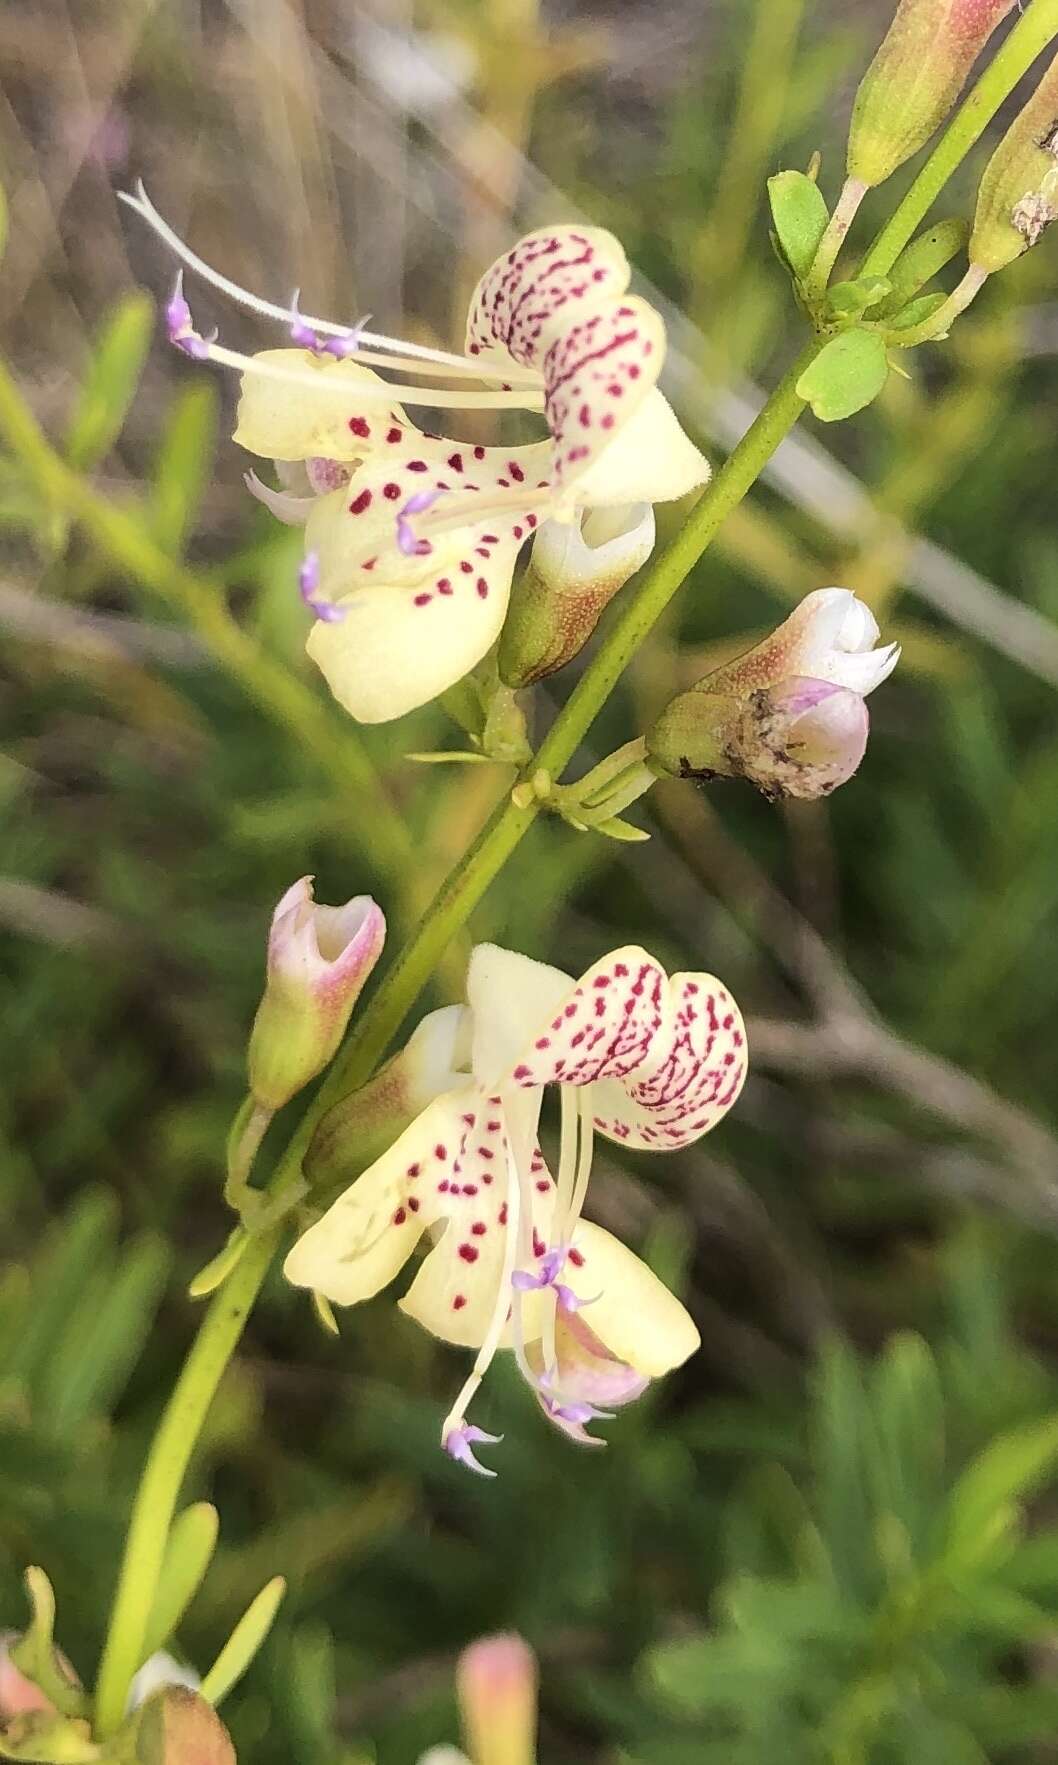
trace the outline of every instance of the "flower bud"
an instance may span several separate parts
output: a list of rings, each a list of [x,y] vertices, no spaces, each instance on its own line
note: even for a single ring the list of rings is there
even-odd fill
[[[1058,57],[1054,58],[1037,89],[1000,142],[983,173],[968,252],[970,264],[989,274],[1006,266],[1038,241],[1045,228],[1058,216]]]
[[[872,614],[850,591],[833,588],[813,592],[767,640],[712,673],[672,701],[646,737],[647,754],[662,769],[678,776],[737,776],[747,778],[771,798],[824,796],[853,775],[864,756],[869,724],[865,697],[891,673],[900,655],[896,644],[874,649],[879,632]]]
[[[1016,0],[901,0],[893,22],[858,88],[850,129],[847,166],[849,176],[870,188],[881,183],[923,146],[951,109],[976,58],[999,23],[1012,9]]]
[[[134,1758],[137,1765],[236,1765],[236,1755],[227,1731],[211,1705],[194,1690],[184,1686],[171,1685],[152,1694],[137,1713],[130,1728],[134,1738]]]
[[[475,1765],[534,1765],[536,1753],[536,1716],[538,1677],[535,1655],[521,1637],[512,1633],[485,1638],[463,1651],[456,1668],[457,1691],[468,1749]]]
[[[404,1048],[394,1055],[366,1085],[346,1096],[322,1116],[302,1165],[314,1186],[349,1183],[373,1162],[435,1098],[465,1082],[470,1050],[471,1017],[467,1007],[454,1005],[435,1011],[422,1020]]]
[[[18,1641],[18,1632],[11,1631],[0,1634],[0,1729],[13,1717],[32,1712],[48,1713],[54,1710],[52,1702],[13,1662],[10,1655],[10,1646]]]
[[[536,536],[528,569],[514,588],[498,651],[499,675],[508,686],[521,687],[550,675],[570,661],[585,646],[610,600],[650,556],[656,536],[652,505],[640,503],[614,508],[597,508],[570,524],[546,521]]]
[[[339,908],[314,903],[311,877],[304,877],[288,890],[275,909],[269,938],[266,987],[251,1033],[248,1060],[250,1090],[259,1106],[274,1111],[283,1105],[328,1064],[340,1043],[354,1005],[382,950],[386,930],[384,915],[370,897],[355,897]]]

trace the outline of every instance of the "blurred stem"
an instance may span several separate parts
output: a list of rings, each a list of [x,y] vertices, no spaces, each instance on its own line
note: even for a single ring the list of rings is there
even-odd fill
[[[221,586],[179,564],[158,547],[134,516],[112,505],[62,459],[46,438],[5,363],[0,360],[0,434],[43,497],[59,507],[82,527],[110,562],[184,617],[216,659],[251,699],[312,754],[346,800],[353,790],[361,795],[357,815],[371,826],[372,852],[382,872],[395,883],[405,877],[412,854],[411,839],[348,719],[339,724],[306,687],[279,662],[264,654],[255,639],[240,628],[225,605]]]
[[[955,116],[917,178],[871,246],[857,274],[886,276],[943,188],[1011,92],[1045,47],[1058,35],[1058,0],[1033,0]]]
[[[131,1678],[141,1664],[146,1632],[174,1512],[189,1462],[211,1403],[264,1280],[280,1237],[278,1227],[251,1239],[244,1254],[222,1289],[214,1296],[155,1434],[136,1496],[96,1692],[95,1733],[100,1740],[112,1734],[123,1721]]]

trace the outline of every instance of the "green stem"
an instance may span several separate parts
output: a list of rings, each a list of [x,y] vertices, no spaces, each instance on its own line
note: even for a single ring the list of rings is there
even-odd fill
[[[255,639],[240,628],[225,605],[220,584],[191,571],[160,549],[132,515],[114,506],[63,461],[43,434],[7,366],[0,360],[0,433],[44,498],[65,510],[115,565],[185,617],[221,665],[248,696],[310,752],[346,798],[351,787],[361,793],[372,830],[372,850],[383,872],[395,883],[405,876],[413,853],[412,841],[359,739],[345,719],[340,725],[329,709],[280,663],[263,653]]]
[[[960,108],[920,173],[870,248],[858,272],[859,276],[884,275],[891,269],[941,191],[1023,75],[1058,32],[1058,0],[1033,0]]]
[[[229,1279],[212,1300],[152,1442],[133,1509],[96,1695],[95,1733],[98,1739],[113,1734],[123,1720],[131,1678],[141,1663],[146,1631],[173,1516],[187,1467],[211,1403],[268,1270],[279,1239],[278,1228],[253,1239]]]

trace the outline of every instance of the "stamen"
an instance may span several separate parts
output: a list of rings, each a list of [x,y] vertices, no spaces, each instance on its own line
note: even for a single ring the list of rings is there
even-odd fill
[[[545,511],[551,513],[548,506],[552,493],[548,482],[539,482],[531,485],[527,483],[508,490],[487,488],[479,493],[461,492],[458,486],[452,492],[451,509],[429,523],[430,534],[437,536],[471,525],[481,525],[493,515],[506,515],[512,511],[534,515],[538,520]]]
[[[420,491],[406,501],[396,517],[397,548],[406,556],[428,555],[434,550],[429,541],[417,537],[410,518],[429,509],[445,493],[441,490]]]
[[[515,1264],[517,1244],[521,1226],[521,1199],[515,1159],[508,1139],[507,1152],[508,1175],[506,1200],[507,1206],[507,1223],[503,1261],[496,1299],[486,1334],[471,1371],[442,1426],[442,1445],[456,1457],[461,1457],[458,1437],[467,1433],[464,1425],[466,1412],[498,1349],[511,1308],[511,1279]],[[457,1437],[457,1447],[453,1450],[448,1445],[451,1437]]]
[[[443,1437],[443,1448],[453,1459],[480,1475],[493,1478],[497,1476],[496,1472],[479,1461],[471,1448],[476,1444],[499,1444],[504,1436],[495,1436],[473,1425],[465,1425],[451,1430]]]
[[[292,298],[290,312],[289,333],[292,341],[299,346],[310,349],[318,354],[327,354],[339,359],[344,359],[358,352],[367,322],[370,315],[366,315],[353,326],[342,333],[327,338],[310,326],[298,309],[300,289],[296,289]]]
[[[200,360],[208,359],[211,347],[218,334],[215,329],[209,338],[204,338],[194,327],[189,306],[183,294],[182,271],[178,271],[170,299],[165,308],[165,316],[168,339],[171,343],[193,359]]]
[[[345,608],[318,596],[320,577],[319,554],[315,551],[310,551],[305,556],[298,571],[298,585],[302,600],[324,623],[335,623],[345,619]]]
[[[238,304],[265,317],[289,324],[291,315],[289,310],[256,296],[213,268],[187,246],[155,208],[141,179],[135,193],[119,192],[119,199],[140,216],[184,263]],[[499,380],[513,386],[540,387],[540,376],[528,373],[512,363],[494,370],[472,362],[463,356],[365,331],[360,336],[369,344],[379,344],[401,356],[414,358],[432,367],[443,367],[452,375],[466,375],[485,380]],[[339,336],[348,336],[349,326],[314,317],[305,317],[302,322],[316,333]],[[404,367],[406,371],[425,372],[426,368],[416,368],[413,361],[388,361],[383,357],[370,357],[362,351],[361,358],[373,365]]]
[[[534,394],[497,391],[474,391],[458,392],[400,384],[357,380],[355,385],[339,377],[332,380],[321,374],[284,367],[236,352],[207,339],[207,358],[222,364],[284,384],[308,388],[315,393],[330,391],[359,406],[370,404],[391,408],[396,403],[426,405],[437,408],[492,409],[543,409],[544,393]],[[360,351],[357,360],[366,360],[365,353]]]

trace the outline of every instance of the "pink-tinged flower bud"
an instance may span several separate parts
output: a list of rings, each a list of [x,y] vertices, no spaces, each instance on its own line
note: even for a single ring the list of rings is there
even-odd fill
[[[404,1130],[436,1097],[467,1082],[472,1026],[471,1015],[465,1006],[453,1005],[435,1011],[422,1020],[404,1048],[394,1055],[366,1085],[346,1096],[323,1115],[304,1159],[304,1170],[316,1187],[350,1183],[395,1141]]]
[[[228,1732],[212,1707],[198,1692],[186,1687],[172,1685],[153,1694],[137,1712],[127,1731],[134,1740],[134,1765],[236,1765],[236,1755]]]
[[[498,662],[501,679],[510,687],[521,687],[546,677],[567,664],[586,645],[608,603],[649,557],[656,539],[653,506],[643,503],[616,508],[598,508],[571,524],[546,521],[535,538],[529,567],[514,588],[499,647]]]
[[[924,145],[954,105],[972,66],[996,27],[1014,6],[1016,0],[901,0],[891,27],[869,67],[857,92],[850,130],[847,165],[849,177],[872,187],[881,183]]]
[[[248,1056],[250,1090],[258,1105],[276,1111],[327,1065],[339,1046],[355,1002],[382,951],[386,927],[382,912],[370,897],[355,897],[339,908],[314,903],[311,877],[304,877],[287,890],[275,910],[269,937],[266,988],[253,1025]]]
[[[672,701],[646,737],[647,754],[660,768],[680,777],[745,777],[771,798],[824,796],[853,775],[864,756],[869,725],[865,696],[890,675],[900,655],[897,644],[874,648],[879,632],[872,613],[849,591],[834,588],[811,593],[768,639],[709,675]]]
[[[17,1631],[0,1634],[0,1728],[13,1717],[29,1713],[52,1713],[55,1706],[42,1691],[16,1667],[10,1656],[10,1647],[19,1640]]]
[[[535,1655],[521,1637],[512,1633],[485,1638],[466,1649],[457,1663],[456,1682],[467,1747],[475,1765],[534,1765],[536,1754],[536,1720],[538,1677]]]
[[[1037,243],[1046,227],[1058,217],[1058,56],[1051,63],[1034,94],[999,143],[983,174],[968,253],[971,265],[989,274],[1002,268]]]

